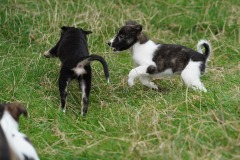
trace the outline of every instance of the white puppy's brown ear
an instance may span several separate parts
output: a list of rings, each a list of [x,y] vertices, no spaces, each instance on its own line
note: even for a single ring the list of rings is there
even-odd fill
[[[9,103],[11,104],[7,104],[7,108],[6,109],[17,122],[19,121],[19,117],[23,114],[26,118],[28,115],[26,108],[24,107],[19,103]]]

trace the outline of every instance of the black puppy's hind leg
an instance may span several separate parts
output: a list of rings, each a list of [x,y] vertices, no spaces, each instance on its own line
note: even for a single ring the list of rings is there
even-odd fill
[[[78,79],[80,87],[82,91],[82,104],[81,115],[84,116],[87,114],[88,110],[89,98],[91,87],[91,70],[90,66],[87,66],[86,68],[87,73],[82,76],[81,75]]]
[[[61,107],[63,112],[65,113],[66,111],[66,104],[67,90],[67,86],[69,82],[71,77],[68,75],[66,70],[62,69],[61,69],[60,73],[59,82],[59,88],[61,103]]]

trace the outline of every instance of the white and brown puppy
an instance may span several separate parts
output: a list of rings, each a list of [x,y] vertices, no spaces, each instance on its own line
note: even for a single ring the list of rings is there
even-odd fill
[[[0,154],[0,159],[7,160],[7,159],[14,160],[39,160],[39,158],[34,148],[28,138],[23,133],[19,132],[18,127],[19,118],[22,114],[26,117],[28,116],[27,111],[21,104],[15,103],[10,103],[8,104],[0,104],[0,149],[1,147]]]
[[[108,45],[113,48],[113,51],[121,51],[131,49],[132,53],[132,57],[136,67],[130,71],[128,81],[129,86],[133,86],[135,78],[139,77],[142,84],[146,86],[154,89],[158,89],[157,85],[150,80],[160,78],[167,76],[170,76],[176,73],[180,73],[183,80],[187,86],[193,88],[194,90],[207,91],[203,84],[200,80],[200,76],[205,72],[206,63],[209,56],[211,52],[211,47],[209,43],[205,40],[200,40],[197,45],[197,52],[191,49],[184,46],[173,44],[162,44],[156,43],[148,39],[146,35],[142,31],[142,25],[137,24],[135,21],[128,21],[125,25],[121,27],[116,35],[113,39],[108,42]],[[201,48],[202,45],[205,49],[204,54]]]

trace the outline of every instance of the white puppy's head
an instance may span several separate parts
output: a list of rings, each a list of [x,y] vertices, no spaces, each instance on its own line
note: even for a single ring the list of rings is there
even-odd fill
[[[133,44],[137,42],[141,33],[142,29],[142,25],[137,24],[135,21],[127,21],[125,25],[120,28],[115,37],[108,42],[108,45],[113,48],[113,51],[121,51],[129,49]]]
[[[6,104],[0,104],[0,120],[1,120],[4,113],[4,112],[8,112],[13,118],[18,124],[19,118],[22,114],[26,117],[28,116],[28,114],[26,108],[21,105],[22,104],[16,103],[8,103]]]

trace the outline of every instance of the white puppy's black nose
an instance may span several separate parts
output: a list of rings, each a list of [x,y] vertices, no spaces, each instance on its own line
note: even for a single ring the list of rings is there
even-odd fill
[[[110,46],[111,46],[111,42],[106,43]]]

